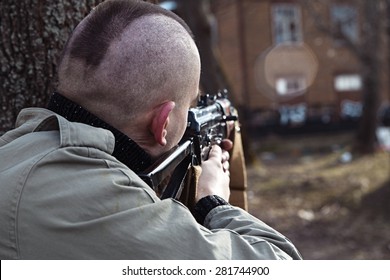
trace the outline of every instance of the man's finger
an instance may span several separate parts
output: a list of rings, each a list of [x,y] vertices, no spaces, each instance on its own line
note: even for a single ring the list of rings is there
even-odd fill
[[[213,145],[210,149],[209,153],[209,157],[208,157],[209,159],[214,158],[221,158],[222,160],[222,151],[221,147],[217,145]]]

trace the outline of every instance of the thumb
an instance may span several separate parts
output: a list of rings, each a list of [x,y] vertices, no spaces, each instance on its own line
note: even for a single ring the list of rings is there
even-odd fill
[[[210,147],[209,155],[208,159],[210,160],[211,159],[216,159],[220,161],[222,157],[222,150],[220,146],[218,145],[212,145],[214,146]]]

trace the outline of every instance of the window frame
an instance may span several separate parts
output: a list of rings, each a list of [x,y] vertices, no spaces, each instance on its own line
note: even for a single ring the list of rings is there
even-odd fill
[[[274,3],[271,7],[272,27],[273,39],[274,45],[283,44],[295,44],[303,42],[302,21],[302,14],[300,5],[293,3]],[[291,12],[291,18],[286,17],[287,12]],[[291,24],[293,21],[294,25],[294,35],[291,31],[293,27]]]
[[[358,8],[353,5],[345,3],[333,3],[330,7],[330,17],[333,35],[333,40],[336,45],[341,45],[345,44],[345,40],[348,40],[352,43],[358,43],[360,39],[359,20],[359,15]],[[341,14],[349,13],[346,18],[342,18]]]

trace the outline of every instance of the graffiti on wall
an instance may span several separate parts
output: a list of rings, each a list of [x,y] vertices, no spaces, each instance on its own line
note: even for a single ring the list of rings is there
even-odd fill
[[[361,102],[357,101],[347,100],[343,100],[340,105],[341,107],[341,117],[349,119],[350,118],[358,118],[362,115],[362,111],[363,107]]]
[[[307,106],[304,102],[299,104],[291,105],[284,105],[279,107],[280,119],[280,123],[282,126],[289,125],[297,125],[304,124],[306,120]]]

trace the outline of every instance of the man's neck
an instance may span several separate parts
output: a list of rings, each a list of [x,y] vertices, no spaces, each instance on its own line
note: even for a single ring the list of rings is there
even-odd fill
[[[138,173],[144,170],[151,165],[152,161],[151,157],[135,142],[127,136],[118,130],[91,113],[89,111],[58,93],[54,93],[51,98],[47,108],[72,122],[78,122],[108,130],[112,132],[115,138],[115,147],[112,155],[135,172]]]

